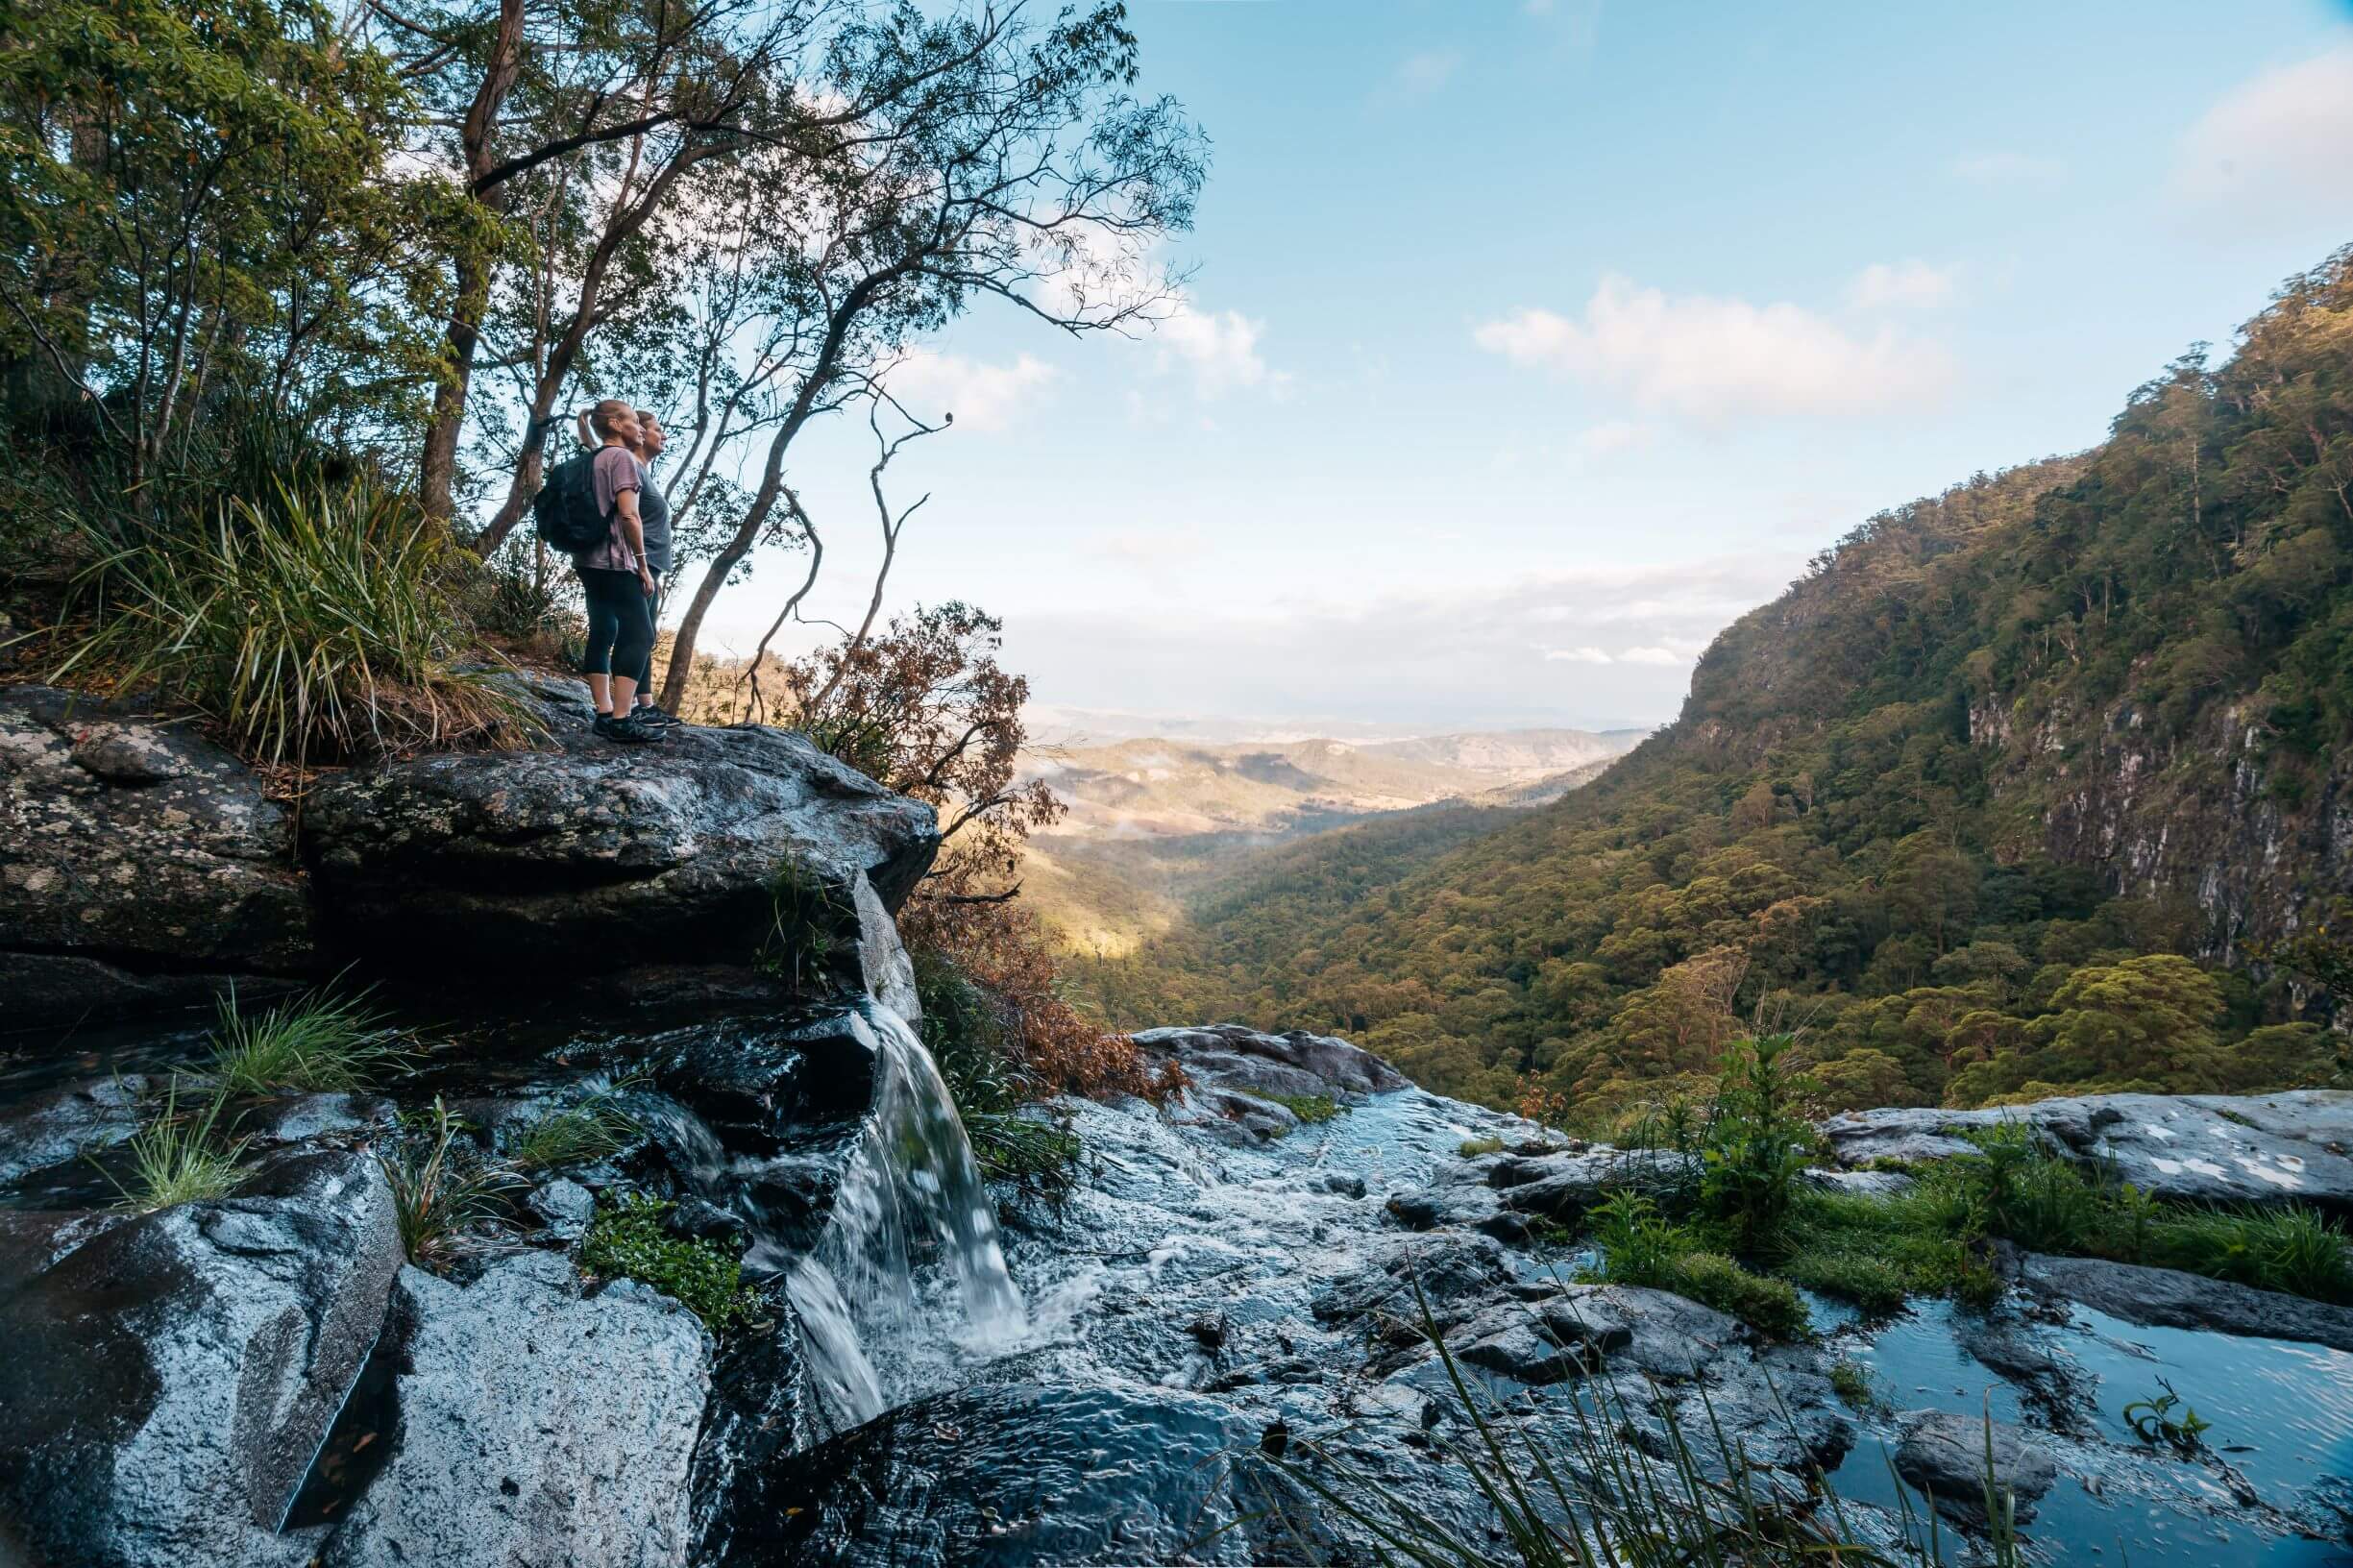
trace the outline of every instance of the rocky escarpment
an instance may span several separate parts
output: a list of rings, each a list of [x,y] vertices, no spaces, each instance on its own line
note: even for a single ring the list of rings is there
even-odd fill
[[[930,808],[883,789],[791,733],[763,726],[684,727],[663,747],[621,747],[594,738],[585,688],[574,681],[517,682],[517,695],[539,715],[546,736],[533,749],[418,756],[355,770],[315,784],[295,811],[189,723],[35,687],[0,691],[0,978],[11,987],[12,1027],[105,1018],[201,1000],[228,984],[309,979],[353,964],[394,980],[429,971],[434,988],[577,989],[582,971],[610,978],[625,994],[752,998],[778,993],[756,967],[763,950],[820,929],[821,955],[792,965],[799,987],[865,989],[912,1010],[911,980],[888,919],[929,865],[939,840]]]

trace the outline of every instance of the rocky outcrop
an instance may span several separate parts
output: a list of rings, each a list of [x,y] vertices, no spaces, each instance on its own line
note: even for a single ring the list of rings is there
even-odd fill
[[[662,747],[623,747],[594,737],[585,690],[577,681],[514,680],[515,691],[537,711],[545,735],[533,749],[421,755],[356,769],[315,785],[296,819],[270,798],[258,777],[184,721],[147,716],[37,687],[0,692],[0,970],[19,1028],[186,1006],[242,979],[245,989],[321,975],[429,935],[433,984],[512,992],[551,977],[579,992],[583,971],[656,997],[751,1005],[844,986],[914,1012],[912,972],[889,918],[928,867],[940,841],[931,808],[884,789],[792,733],[762,726],[679,727]]]
[[[480,1565],[484,1568],[533,1568],[542,1563],[596,1564],[601,1568],[673,1568],[687,1561],[691,1544],[687,1475],[709,1384],[711,1341],[693,1312],[640,1284],[620,1280],[589,1295],[560,1254],[531,1253],[501,1262],[465,1287],[412,1268],[400,1275],[391,1332],[400,1335],[397,1433],[383,1466],[318,1554],[326,1568],[367,1568],[387,1563]]]
[[[2088,1259],[2062,1258],[2029,1253],[2017,1258],[2016,1278],[2033,1294],[2051,1303],[2079,1303],[2131,1323],[2322,1345],[2353,1353],[2353,1310],[2175,1270]]]
[[[1844,1114],[1820,1124],[1838,1162],[1851,1168],[1885,1160],[1924,1161],[1978,1152],[1962,1134],[2013,1123],[2029,1128],[2049,1149],[2163,1199],[2183,1202],[2303,1202],[2341,1213],[2353,1213],[2353,1090],[2306,1090],[2257,1096],[2172,1096],[2116,1094],[2060,1098],[1991,1110],[1888,1109]]]
[[[293,1157],[266,1169],[236,1198],[179,1206],[104,1230],[0,1291],[8,1350],[0,1360],[0,1515],[15,1519],[36,1557],[118,1568],[186,1568],[191,1562],[302,1563],[303,1543],[278,1534],[310,1464],[377,1339],[392,1282],[404,1260],[390,1189],[372,1158],[330,1153]]]
[[[1365,1095],[1406,1088],[1406,1080],[1381,1059],[1343,1040],[1296,1031],[1271,1035],[1235,1024],[1204,1027],[1151,1029],[1132,1036],[1149,1064],[1180,1066],[1191,1083],[1190,1101],[1218,1119],[1210,1124],[1239,1140],[1284,1137],[1303,1124],[1296,1107],[1285,1101],[1328,1100],[1343,1104]]]
[[[318,960],[315,921],[295,859],[290,821],[252,772],[184,722],[166,721],[43,687],[0,689],[0,975],[16,1027],[203,1000],[228,980],[306,973]]]

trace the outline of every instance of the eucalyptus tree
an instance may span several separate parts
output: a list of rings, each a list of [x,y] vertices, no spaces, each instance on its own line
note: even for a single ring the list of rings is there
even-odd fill
[[[1115,330],[1149,316],[1168,299],[1169,281],[1150,266],[1153,244],[1189,224],[1206,165],[1204,141],[1172,100],[1137,97],[1138,43],[1118,4],[1102,4],[1032,27],[1018,9],[928,17],[912,5],[892,6],[839,29],[827,51],[818,100],[841,108],[840,158],[784,164],[785,148],[756,148],[736,165],[731,202],[742,216],[685,259],[694,281],[672,294],[680,383],[694,389],[681,499],[686,532],[708,555],[680,619],[661,698],[673,707],[683,694],[703,623],[718,594],[765,540],[814,546],[814,524],[787,474],[796,440],[816,421],[851,404],[885,396],[892,370],[912,346],[984,298],[995,298],[1070,334]],[[893,510],[878,492],[876,496],[887,536],[895,539]]]

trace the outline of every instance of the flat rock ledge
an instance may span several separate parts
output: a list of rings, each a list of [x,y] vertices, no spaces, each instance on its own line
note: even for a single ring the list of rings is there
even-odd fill
[[[2024,1125],[2053,1152],[2107,1172],[2157,1198],[2179,1202],[2304,1202],[2339,1213],[2353,1213],[2353,1090],[2301,1090],[2256,1096],[2166,1096],[2132,1093],[2056,1098],[2023,1106],[1970,1111],[1926,1108],[1872,1110],[1833,1116],[1819,1125],[1839,1165],[1854,1170],[1882,1162],[1924,1162],[1977,1152],[1962,1135],[2005,1124]]]
[[[532,749],[426,754],[356,769],[318,783],[296,817],[274,801],[258,776],[184,720],[35,687],[0,688],[0,977],[11,996],[10,1027],[35,1028],[186,1007],[235,984],[246,991],[322,978],[350,961],[430,934],[435,985],[511,991],[537,976],[576,972],[584,950],[617,955],[607,971],[645,968],[669,1001],[789,989],[759,974],[762,950],[817,929],[826,938],[791,966],[816,990],[865,989],[911,1012],[912,973],[889,919],[929,867],[940,839],[932,809],[880,786],[793,733],[762,725],[679,726],[666,745],[625,748],[594,737],[585,687],[576,681],[509,676],[509,687],[539,715],[546,735]]]

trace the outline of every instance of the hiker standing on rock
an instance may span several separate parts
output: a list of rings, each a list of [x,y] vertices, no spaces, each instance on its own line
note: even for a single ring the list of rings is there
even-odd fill
[[[649,669],[653,634],[650,611],[655,583],[648,565],[640,501],[644,486],[634,448],[640,436],[635,412],[628,402],[607,398],[581,416],[583,439],[596,449],[591,467],[595,505],[607,523],[603,539],[573,553],[574,566],[583,585],[588,615],[583,670],[597,706],[596,732],[610,739],[634,744],[663,740],[661,727],[639,720],[630,713],[644,674]]]
[[[637,460],[640,486],[636,498],[643,537],[642,560],[653,583],[646,592],[649,623],[658,636],[658,613],[661,582],[671,570],[671,512],[664,494],[651,474],[651,466],[666,445],[658,418],[652,410],[642,408],[634,410],[638,436],[631,448]],[[678,718],[655,704],[651,692],[651,639],[636,678],[636,703],[628,716],[645,724],[665,726],[679,723]]]

